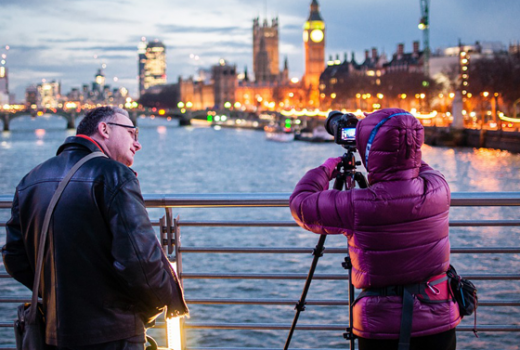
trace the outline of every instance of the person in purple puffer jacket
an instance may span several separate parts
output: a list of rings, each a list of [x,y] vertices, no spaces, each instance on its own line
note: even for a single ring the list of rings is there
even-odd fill
[[[366,295],[355,302],[353,313],[353,332],[358,337],[360,350],[375,349],[397,349],[400,335],[403,297],[392,293],[369,293],[399,286],[423,283],[423,295],[413,295],[413,312],[410,349],[456,349],[455,328],[461,320],[457,304],[449,298],[448,282],[435,284],[434,280],[445,281],[445,274],[450,264],[450,251],[448,217],[450,205],[450,189],[442,174],[432,168],[421,159],[421,149],[424,139],[423,127],[413,115],[401,109],[383,109],[370,114],[358,122],[356,129],[356,146],[368,174],[369,187],[364,189],[356,188],[344,191],[329,190],[329,183],[341,158],[330,158],[323,165],[307,172],[299,182],[290,198],[291,213],[301,227],[318,234],[343,234],[347,236],[350,256],[352,260],[352,281],[355,287],[367,291]]]

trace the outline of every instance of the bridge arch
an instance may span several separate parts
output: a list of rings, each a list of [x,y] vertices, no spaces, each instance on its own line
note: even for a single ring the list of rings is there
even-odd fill
[[[0,115],[0,119],[2,120],[3,124],[3,131],[10,131],[10,122],[15,119],[19,117],[28,115],[34,118],[38,117],[37,115],[38,111],[17,111],[19,112],[9,113],[6,112]],[[67,123],[67,129],[75,129],[75,121],[78,113],[74,112],[56,111],[50,111],[50,113],[44,112],[46,114],[51,114],[63,117]]]

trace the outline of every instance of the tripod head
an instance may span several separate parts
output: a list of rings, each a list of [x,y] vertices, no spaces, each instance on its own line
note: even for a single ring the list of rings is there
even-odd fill
[[[354,188],[356,183],[357,183],[360,188],[368,188],[368,182],[362,173],[356,171],[356,166],[361,165],[361,162],[355,160],[355,152],[357,152],[355,145],[345,145],[344,143],[343,147],[348,151],[342,156],[342,160],[337,166],[337,175],[334,184],[333,188],[339,190],[343,189],[348,190]]]

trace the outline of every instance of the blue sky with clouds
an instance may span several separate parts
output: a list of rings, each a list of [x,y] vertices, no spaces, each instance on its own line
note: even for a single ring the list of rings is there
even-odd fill
[[[309,14],[310,0],[147,0],[0,0],[0,54],[6,53],[5,46],[10,46],[7,56],[11,92],[15,92],[18,100],[22,99],[26,86],[38,83],[43,79],[62,81],[62,93],[92,81],[97,69],[106,63],[107,82],[114,87],[125,86],[134,96],[137,91],[137,45],[143,36],[150,40],[160,39],[167,47],[168,82],[174,83],[179,75],[186,77],[195,74],[198,68],[209,67],[222,57],[242,71],[246,65],[252,71],[252,20],[259,15],[261,20],[278,16],[280,25],[280,63],[287,55],[291,77],[300,77],[304,70],[302,27]],[[422,49],[422,33],[417,27],[420,16],[420,0],[319,0],[321,13],[326,25],[326,56],[355,52],[358,60],[362,60],[364,50],[374,48],[391,55],[399,43],[404,43],[407,51],[411,50],[413,40],[420,40]],[[432,0],[430,6],[430,45],[432,49],[456,45],[460,39],[464,43],[499,41],[505,45],[520,42],[520,0]],[[199,60],[190,59],[190,54],[200,56]]]

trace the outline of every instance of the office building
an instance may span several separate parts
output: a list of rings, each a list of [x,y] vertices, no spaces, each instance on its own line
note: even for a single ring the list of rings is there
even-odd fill
[[[139,47],[138,56],[139,62],[138,66],[139,70],[139,91],[141,96],[149,87],[166,84],[166,50],[165,45],[161,42],[157,40],[153,42],[148,42],[143,54],[143,46],[142,41]]]
[[[8,75],[7,66],[6,68],[4,64],[0,65],[0,105],[8,104],[9,102],[9,92],[8,79]]]
[[[138,45],[138,87],[139,97],[143,94],[145,90],[144,86],[145,72],[146,54],[146,50],[147,46],[145,37],[143,37]]]

